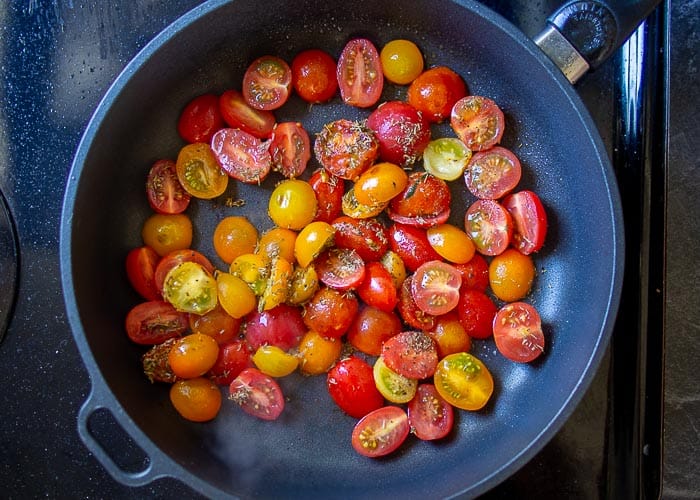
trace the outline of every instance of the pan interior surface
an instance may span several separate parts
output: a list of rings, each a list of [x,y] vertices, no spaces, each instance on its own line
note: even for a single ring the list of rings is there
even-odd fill
[[[131,63],[103,100],[81,143],[68,184],[61,233],[61,256],[67,305],[76,338],[95,383],[102,381],[129,418],[118,417],[124,427],[135,426],[173,462],[173,474],[207,494],[249,497],[308,496],[335,497],[444,497],[464,493],[474,496],[497,484],[534,455],[563,423],[585,391],[606,346],[617,305],[621,272],[621,221],[615,186],[604,150],[578,98],[526,40],[502,20],[475,3],[419,0],[400,8],[390,2],[244,1],[209,3],[185,16],[164,32]],[[337,58],[345,43],[356,36],[370,38],[378,48],[394,38],[411,39],[421,48],[428,66],[447,65],[463,76],[471,93],[492,97],[506,113],[506,133],[501,143],[517,153],[525,171],[519,189],[532,189],[540,195],[547,210],[550,228],[545,248],[534,257],[538,273],[529,301],[540,309],[548,345],[544,356],[534,364],[520,365],[502,358],[492,341],[475,341],[473,351],[492,371],[496,385],[492,400],[480,413],[457,412],[456,429],[446,441],[432,444],[410,438],[396,454],[376,461],[356,455],[348,442],[354,421],[333,404],[325,389],[325,377],[304,378],[295,374],[279,381],[288,400],[284,414],[275,422],[256,421],[226,402],[215,421],[205,424],[185,423],[170,406],[167,387],[148,384],[139,367],[143,348],[130,343],[122,327],[127,311],[140,301],[127,283],[123,261],[129,249],[141,245],[140,227],[151,212],[143,188],[148,167],[158,158],[175,158],[183,145],[175,126],[180,111],[193,96],[239,88],[246,67],[254,58],[271,53],[289,61],[302,49],[322,48]],[[245,200],[243,207],[229,207],[220,202],[193,200],[188,211],[196,229],[194,245],[222,269],[210,239],[217,222],[227,215],[247,215],[258,228],[268,228],[267,197],[280,177],[274,173],[260,187],[231,182],[225,198]],[[339,118],[362,119],[370,112],[346,107],[337,96],[331,103],[309,106],[294,96],[276,115],[278,121],[301,121],[312,137],[326,123]],[[453,223],[462,225],[464,211],[472,199],[460,180],[454,183]],[[406,89],[387,85],[382,100],[404,98]],[[433,127],[434,137],[452,134],[446,124]],[[308,172],[319,166],[312,158]]]

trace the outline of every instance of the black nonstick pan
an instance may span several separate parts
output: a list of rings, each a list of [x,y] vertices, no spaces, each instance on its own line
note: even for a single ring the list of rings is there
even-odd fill
[[[622,10],[581,1],[563,10],[538,40],[548,53],[566,63],[566,77],[538,46],[499,16],[474,1],[418,0],[408,3],[319,0],[269,1],[236,0],[207,2],[176,21],[142,50],[114,83],[96,111],[79,146],[67,185],[62,217],[60,253],[66,305],[75,340],[91,376],[92,390],[78,417],[78,429],[85,444],[117,480],[128,485],[142,485],[164,476],[177,478],[208,497],[425,498],[479,495],[502,481],[535,455],[563,424],[585,392],[607,347],[618,305],[623,271],[623,223],[615,178],[604,147],[587,112],[571,83],[615,49],[656,2],[620,2]],[[473,352],[488,365],[496,381],[495,394],[486,408],[476,413],[459,412],[453,434],[440,444],[410,439],[390,457],[372,461],[356,454],[348,443],[355,420],[342,413],[325,393],[325,377],[305,378],[294,374],[279,381],[289,401],[279,420],[265,423],[246,416],[232,404],[224,404],[218,419],[204,425],[185,422],[171,407],[166,386],[148,383],[140,369],[141,347],[130,342],[123,329],[125,314],[140,300],[127,283],[123,259],[131,248],[141,245],[140,228],[150,212],[143,188],[148,167],[158,158],[175,158],[183,143],[174,126],[184,105],[195,96],[239,87],[247,65],[257,57],[271,53],[289,61],[302,49],[322,48],[337,57],[349,38],[368,37],[379,47],[395,38],[411,39],[421,48],[428,66],[447,65],[463,76],[471,93],[492,97],[506,113],[506,132],[501,143],[520,156],[524,172],[520,187],[535,190],[545,203],[550,226],[545,247],[535,257],[539,277],[528,299],[541,313],[548,345],[544,357],[527,366],[505,360],[490,341],[474,341]],[[232,183],[223,197],[246,200],[244,207],[231,207],[222,202],[195,201],[188,210],[196,229],[194,246],[217,262],[210,240],[214,225],[226,215],[246,215],[262,229],[273,225],[266,213],[268,192],[280,178],[274,174],[259,187]],[[103,448],[92,427],[95,413],[108,411],[148,457],[145,468],[136,471],[121,465],[116,451]],[[349,108],[336,97],[332,102],[310,107],[295,96],[276,113],[278,121],[299,120],[312,135],[334,118],[365,118],[370,111]],[[453,221],[458,224],[471,197],[462,186],[454,188]],[[555,24],[584,52],[585,61],[571,57],[570,45],[559,39]],[[387,84],[382,100],[403,98],[406,89]],[[450,135],[448,126],[434,126],[433,136]]]

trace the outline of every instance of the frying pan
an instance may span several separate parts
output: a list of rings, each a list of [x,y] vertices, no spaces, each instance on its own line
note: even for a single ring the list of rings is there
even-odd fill
[[[164,476],[176,477],[208,497],[421,497],[476,496],[499,483],[535,455],[564,423],[586,390],[606,349],[620,297],[623,256],[623,225],[616,183],[605,149],[584,106],[569,83],[616,48],[636,25],[614,7],[571,5],[551,18],[553,25],[537,42],[566,65],[567,76],[532,42],[502,18],[474,1],[416,0],[399,9],[394,1],[316,0],[220,1],[205,3],[176,21],[142,50],[113,84],[97,109],[78,148],[67,185],[62,215],[60,254],[65,301],[74,336],[92,381],[92,390],[77,418],[81,439],[115,479],[127,485],[142,485]],[[550,223],[546,246],[536,257],[538,280],[528,299],[541,311],[548,350],[535,364],[515,364],[498,355],[492,341],[475,341],[473,351],[490,368],[496,383],[493,399],[482,412],[459,412],[453,434],[444,442],[428,444],[411,438],[394,455],[374,461],[355,454],[348,442],[355,421],[338,410],[325,391],[325,377],[288,376],[279,381],[288,399],[284,414],[272,424],[248,417],[232,404],[224,404],[218,419],[204,425],[185,422],[171,407],[166,386],[146,382],[139,365],[143,348],[130,343],[123,329],[125,313],[140,300],[128,286],[123,268],[126,252],[140,243],[140,227],[150,212],[143,190],[145,174],[155,159],[175,156],[183,144],[174,127],[181,108],[196,95],[239,87],[246,66],[259,55],[274,54],[289,60],[300,50],[318,47],[338,56],[346,41],[359,36],[370,38],[379,47],[394,38],[410,38],[422,49],[428,65],[448,65],[464,77],[471,93],[489,96],[503,107],[508,125],[502,142],[519,156],[525,169],[520,187],[536,190],[546,206]],[[246,214],[260,229],[272,226],[266,214],[267,195],[279,178],[273,175],[259,187],[232,183],[223,198],[245,199],[244,207],[231,208],[220,202],[194,201],[188,211],[197,229],[194,244],[221,267],[209,240],[217,220],[232,214]],[[338,100],[310,107],[294,96],[277,114],[278,121],[299,120],[313,135],[325,123],[341,117],[362,119],[368,111],[347,108]],[[122,466],[116,451],[105,448],[95,434],[95,414],[108,412],[148,457],[142,470]],[[453,222],[458,224],[471,197],[459,183],[453,183]],[[562,30],[587,58],[581,66],[558,49],[572,46],[558,37]],[[633,4],[624,5],[636,22],[649,13],[655,2]],[[387,85],[382,99],[402,98],[406,90]],[[449,135],[446,124],[433,128],[434,136]]]

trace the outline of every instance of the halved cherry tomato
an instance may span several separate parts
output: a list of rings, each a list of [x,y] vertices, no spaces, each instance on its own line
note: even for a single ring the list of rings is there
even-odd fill
[[[201,265],[195,262],[185,261],[172,268],[166,276],[163,288],[163,298],[169,302],[178,310],[191,313],[202,314],[212,310],[218,304],[217,291],[217,283],[213,276]]]
[[[465,169],[472,155],[472,153],[461,140],[451,137],[444,137],[430,141],[423,153],[423,165],[425,170],[436,177],[448,181],[454,180],[462,176]]]
[[[284,228],[295,230],[300,230],[308,224],[313,221],[317,210],[317,201],[313,189],[308,182],[298,179],[286,179],[277,185],[270,196],[268,203],[268,212],[270,217],[277,226]]]
[[[458,314],[454,311],[436,318],[436,324],[433,330],[427,332],[435,342],[439,359],[441,359],[450,354],[461,352],[468,352],[471,348],[471,340],[465,329],[459,320]]]
[[[233,380],[230,386],[228,399],[236,403],[247,413],[252,416],[265,420],[276,420],[284,409],[285,402],[282,390],[274,379],[255,368],[246,368]]]
[[[234,318],[225,311],[220,304],[212,310],[203,315],[189,314],[189,320],[190,328],[193,333],[199,333],[208,335],[215,339],[219,345],[225,344],[231,341],[238,336],[240,327],[242,322],[241,319]]]
[[[357,38],[349,41],[345,46],[340,56],[337,67],[337,77],[342,99],[346,104],[363,108],[371,107],[379,100],[383,87],[383,73],[379,54],[373,43],[367,39]]]
[[[393,83],[400,85],[406,85],[410,83],[422,73],[424,65],[424,60],[419,48],[412,42],[408,40],[397,39],[389,42],[381,49],[380,58],[382,68],[385,78]]]
[[[234,259],[244,254],[251,253],[256,249],[258,234],[257,230],[245,216],[228,216],[219,221],[215,227],[212,239],[214,248],[218,256],[226,263],[230,265]]]
[[[168,302],[158,300],[141,303],[132,308],[126,316],[125,329],[130,340],[138,344],[149,345],[159,344],[173,338],[179,337],[188,331],[188,314],[178,311]]]
[[[158,255],[163,256],[173,251],[178,250],[186,249],[191,246],[193,235],[192,223],[189,217],[185,214],[152,214],[144,223],[142,230],[142,238],[145,245],[151,247]]]
[[[222,396],[220,390],[215,383],[203,377],[184,380],[180,380],[174,383],[171,388],[169,394],[170,399],[173,406],[182,417],[188,420],[196,422],[203,422],[211,420],[216,417],[220,409],[222,401]]]
[[[269,276],[269,257],[260,253],[244,254],[238,257],[232,262],[229,270],[231,274],[240,278],[246,283],[257,296],[262,295],[267,285],[267,281]]]
[[[295,241],[294,254],[297,262],[304,267],[308,266],[326,249],[334,242],[335,228],[326,222],[320,221],[313,221],[304,227],[299,233]]]
[[[500,198],[515,188],[521,178],[522,172],[520,161],[512,152],[505,148],[499,146],[495,146],[486,151],[476,153],[471,159],[464,173],[465,182],[469,191],[478,198],[495,200]]]
[[[465,214],[465,230],[475,244],[477,251],[482,254],[492,256],[503,252],[509,245],[513,229],[512,218],[506,209],[495,200],[478,200],[470,206]]]
[[[466,264],[454,264],[454,267],[462,274],[462,289],[471,288],[483,291],[487,289],[489,284],[488,267],[488,263],[482,255],[476,252],[473,257]]]
[[[427,235],[429,243],[441,257],[454,264],[464,264],[470,261],[475,254],[475,247],[472,241],[465,232],[453,225],[445,223],[434,226],[427,229]]]
[[[342,212],[347,216],[358,219],[366,219],[374,217],[380,214],[388,206],[388,202],[372,204],[370,205],[359,203],[356,198],[353,185],[344,195],[342,201]]]
[[[427,69],[413,81],[409,87],[407,97],[408,102],[417,109],[422,112],[426,119],[433,123],[441,122],[450,116],[453,106],[458,100],[467,95],[467,89],[465,83],[459,75],[447,67],[441,66]]]
[[[535,275],[535,266],[530,256],[524,254],[513,248],[508,248],[502,253],[494,257],[489,266],[489,277],[491,289],[496,297],[506,302],[512,302],[520,300],[528,294],[532,285]]]
[[[502,307],[495,316],[493,322],[494,339],[499,352],[512,361],[524,363],[532,361],[544,352],[545,341],[542,328],[540,315],[533,306],[524,302],[513,302]]]
[[[433,260],[423,264],[416,270],[411,283],[411,292],[418,307],[427,314],[435,316],[447,313],[456,307],[460,297],[461,275],[458,270],[449,264],[438,260]]]
[[[387,212],[390,218],[396,222],[426,228],[438,224],[445,223],[449,217],[450,213],[451,193],[449,187],[445,181],[425,172],[415,171],[410,174],[407,186],[400,194],[391,200]]]
[[[421,440],[433,440],[440,439],[448,435],[452,429],[454,420],[454,414],[453,407],[442,398],[432,384],[419,384],[415,397],[408,403],[407,411],[410,427],[413,433]]]
[[[408,177],[404,169],[393,163],[383,162],[374,165],[361,174],[354,184],[354,190],[357,201],[361,203],[370,205],[372,204],[388,202],[404,190],[408,182]]]
[[[368,262],[365,266],[365,277],[358,287],[357,292],[361,299],[367,304],[383,311],[392,311],[398,303],[398,293],[391,275],[387,269],[380,262]]]
[[[328,371],[327,380],[327,389],[334,402],[346,413],[355,418],[360,418],[384,405],[384,400],[375,385],[371,366],[357,356],[351,356],[340,361]]]
[[[347,340],[354,347],[360,351],[371,356],[379,356],[381,353],[381,347],[383,343],[402,331],[401,319],[392,311],[383,311],[375,307],[363,303],[354,319],[347,333]]]
[[[177,177],[184,188],[193,197],[204,199],[211,199],[219,196],[224,193],[228,185],[229,178],[219,165],[209,144],[203,143],[194,143],[185,146],[179,152],[176,164]]]
[[[299,359],[295,356],[282,350],[278,346],[265,345],[258,348],[252,357],[253,362],[258,369],[263,373],[272,377],[284,377],[294,372],[299,364]]]
[[[275,308],[265,311],[255,311],[246,317],[245,330],[245,337],[252,349],[256,350],[261,346],[266,344],[279,346],[282,350],[287,351],[297,346],[300,340],[307,330],[300,308],[285,304],[281,304]]]
[[[365,276],[366,271],[364,262],[357,252],[351,249],[339,248],[334,247],[321,254],[316,260],[316,268],[320,281],[329,287],[341,291],[346,291],[357,288],[362,282]]]
[[[392,250],[389,250],[381,257],[380,262],[390,274],[393,282],[396,289],[399,290],[407,276],[406,266],[400,256]]]
[[[252,184],[258,184],[266,178],[272,168],[272,158],[269,151],[269,144],[240,129],[224,128],[215,133],[212,139],[211,148],[220,167],[231,177],[242,182]]]
[[[435,327],[436,321],[436,317],[425,313],[416,305],[412,292],[412,283],[413,275],[409,275],[404,281],[399,291],[399,295],[398,310],[405,323],[413,328],[424,330],[431,330]]]
[[[437,365],[438,357],[436,346],[431,337],[422,331],[404,331],[387,340],[382,346],[381,355],[386,365],[397,373],[405,377],[415,379],[422,379],[432,376]]]
[[[257,304],[256,297],[249,285],[236,275],[223,272],[216,272],[216,285],[218,301],[219,305],[231,316],[238,319],[242,318],[254,310]]]
[[[439,254],[433,249],[428,240],[427,234],[425,230],[417,227],[395,223],[390,226],[389,231],[389,239],[391,248],[401,259],[404,263],[407,269],[414,271],[423,263],[433,260],[440,260]]]
[[[208,377],[217,384],[228,386],[240,373],[244,369],[252,366],[250,347],[245,339],[235,339],[220,346],[219,353],[217,360],[208,373]]]
[[[293,267],[291,263],[282,257],[278,257],[271,260],[269,271],[269,275],[265,289],[260,297],[258,305],[259,310],[265,311],[276,307],[286,301],[288,296],[290,282],[292,277]]]
[[[189,205],[191,196],[185,189],[178,178],[175,161],[169,160],[157,160],[152,166],[149,172],[146,183],[147,198],[152,209],[158,213],[165,214],[175,214],[184,212]]]
[[[386,162],[394,163],[403,167],[410,167],[421,157],[430,140],[431,134],[429,123],[414,107],[404,101],[391,101],[380,104],[378,108],[371,113],[367,120],[367,125],[375,134],[379,142],[379,157]]]
[[[290,229],[279,227],[273,227],[263,233],[260,237],[255,253],[269,261],[275,258],[282,258],[291,263],[295,258],[294,252],[296,241],[298,236],[296,232]]]
[[[180,378],[189,379],[201,376],[208,372],[215,363],[218,357],[219,347],[216,341],[210,336],[199,333],[193,333],[179,339],[173,346],[169,353],[168,360],[170,366],[174,374]]]
[[[373,368],[373,375],[376,387],[385,399],[391,402],[401,404],[409,402],[415,395],[418,383],[417,379],[409,378],[399,374],[387,366],[383,357],[381,356],[376,359]]]
[[[294,270],[290,281],[287,302],[292,305],[301,305],[310,300],[319,288],[320,284],[316,270],[313,266],[303,267],[297,266]]]
[[[493,379],[489,371],[482,361],[470,354],[464,352],[448,355],[439,362],[434,377],[434,383],[437,391],[450,405],[466,410],[475,411],[484,407],[489,400],[493,392],[494,384]]]
[[[177,342],[178,338],[171,338],[164,342],[154,345],[145,353],[141,356],[142,365],[144,373],[151,383],[158,382],[168,383],[172,384],[178,380],[178,377],[173,373],[168,361],[169,353],[173,345]]]
[[[155,271],[160,258],[156,252],[150,247],[146,246],[142,246],[131,250],[127,255],[126,262],[126,270],[128,279],[134,290],[147,300],[160,300],[161,296],[160,288],[156,286],[155,277]]]
[[[250,107],[246,102],[242,94],[236,90],[228,90],[222,94],[219,100],[219,105],[222,116],[227,125],[232,128],[238,128],[259,138],[269,138],[276,122],[274,114],[270,111],[261,110]]]
[[[547,229],[547,216],[543,205],[540,199],[534,192],[526,190],[511,194],[502,200],[502,204],[508,211],[513,219],[514,229],[512,241],[513,246],[522,253],[527,255],[537,251],[543,246]]]
[[[192,143],[203,142],[208,143],[215,132],[224,126],[224,122],[219,107],[219,96],[212,94],[205,94],[194,98],[187,104],[181,113],[178,121],[177,128],[180,135],[185,141]]]
[[[299,96],[304,100],[310,103],[315,103],[328,101],[335,95],[338,85],[336,74],[336,62],[329,54],[319,49],[310,49],[300,52],[293,60],[291,66],[293,87]]]
[[[375,161],[379,154],[379,143],[374,133],[367,126],[360,122],[344,119],[340,119],[325,125],[317,136],[314,145],[314,154],[321,165],[334,175],[343,179],[354,180]]]
[[[308,182],[312,187],[316,195],[318,204],[316,216],[314,220],[317,220],[330,223],[342,213],[342,201],[345,191],[344,180],[332,174],[323,167],[313,172]]]
[[[358,300],[352,293],[339,291],[324,286],[317,291],[309,302],[304,305],[303,322],[308,328],[317,332],[324,337],[333,338],[340,338],[347,332],[359,308]]]
[[[455,103],[451,112],[451,127],[459,138],[473,151],[481,151],[489,149],[500,142],[505,128],[505,119],[502,111],[494,101],[485,97],[472,95],[464,97]]]
[[[305,170],[311,155],[310,137],[300,122],[283,122],[276,125],[273,131],[270,146],[270,152],[272,159],[272,168],[288,178],[292,178],[300,176]]]
[[[334,242],[337,247],[342,248],[354,249],[362,259],[367,262],[378,260],[385,254],[389,247],[389,241],[387,229],[381,221],[375,218],[358,219],[347,216],[341,216],[332,221],[332,226],[335,230]]]
[[[259,58],[252,62],[245,72],[243,80],[242,93],[246,101],[251,107],[261,110],[273,110],[282,106],[287,100],[291,91],[292,73],[291,69],[287,63],[278,57],[267,55]]]
[[[392,453],[404,442],[410,431],[407,413],[398,406],[386,406],[372,412],[363,417],[354,427],[351,438],[352,447],[361,455],[372,458],[383,456]]]
[[[324,337],[317,332],[310,330],[301,339],[298,349],[300,360],[299,368],[301,372],[306,375],[319,375],[327,372],[339,358],[344,343],[339,339]]]
[[[482,291],[474,289],[465,289],[461,291],[459,302],[456,309],[459,316],[459,320],[469,336],[473,338],[484,339],[490,337],[493,332],[492,327],[493,323],[493,319],[497,311],[497,307],[488,295]]]
[[[215,268],[208,258],[198,251],[189,249],[176,250],[167,254],[160,259],[155,270],[154,277],[154,282],[161,295],[166,276],[170,270],[179,264],[186,261],[195,262],[203,266],[210,274],[214,275]]]

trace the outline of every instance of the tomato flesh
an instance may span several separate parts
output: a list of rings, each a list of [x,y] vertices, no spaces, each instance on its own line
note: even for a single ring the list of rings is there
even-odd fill
[[[404,442],[409,433],[410,427],[407,414],[403,409],[395,406],[386,406],[368,414],[357,423],[352,432],[351,442],[354,449],[361,455],[372,458],[383,456],[392,453]]]
[[[222,116],[227,125],[231,128],[238,128],[259,138],[266,138],[270,136],[275,125],[276,121],[274,114],[270,111],[256,109],[249,106],[240,92],[236,90],[227,90],[219,97],[219,107]]]
[[[388,215],[394,222],[425,228],[446,222],[450,214],[451,193],[449,187],[445,181],[425,172],[416,171],[410,174],[406,188],[397,196],[392,199],[387,210]]]
[[[440,439],[448,435],[452,429],[454,420],[454,412],[453,407],[442,398],[432,384],[419,384],[415,397],[408,403],[407,412],[410,426],[414,434],[421,440],[435,440]]]
[[[281,388],[273,378],[264,374],[255,368],[246,368],[230,383],[228,399],[236,403],[247,413],[252,416],[265,420],[276,420],[284,409],[285,403]]]
[[[457,136],[473,151],[481,151],[489,149],[500,142],[505,128],[505,120],[503,112],[493,100],[485,97],[470,95],[462,98],[453,105],[450,123]]]
[[[314,153],[320,164],[332,174],[342,179],[355,180],[368,168],[372,165],[379,155],[379,143],[372,130],[362,123],[345,119],[340,119],[325,125],[316,138],[314,145]]]
[[[478,200],[470,206],[465,214],[465,230],[472,240],[478,252],[485,255],[492,256],[502,253],[509,246],[513,230],[512,218],[506,209],[500,204],[493,200]]]
[[[505,148],[496,146],[486,151],[476,153],[471,159],[464,173],[465,183],[472,194],[481,199],[499,199],[512,190],[519,183],[522,173],[520,161],[512,152]]]
[[[447,313],[457,306],[460,297],[459,293],[462,281],[460,272],[451,265],[441,261],[436,260],[424,263],[416,270],[411,283],[411,292],[418,307],[427,314],[435,316]]]
[[[513,220],[514,228],[512,242],[514,247],[524,254],[528,255],[541,249],[544,244],[547,228],[547,216],[543,205],[539,197],[532,191],[525,190],[509,195],[503,199],[502,204],[510,214]]]
[[[453,406],[466,410],[475,411],[484,407],[489,400],[493,392],[494,386],[492,375],[482,361],[470,354],[463,352],[449,355],[442,359],[438,364],[434,378],[435,387],[440,396]]]
[[[177,311],[170,303],[158,300],[145,302],[137,305],[130,310],[126,317],[125,324],[125,329],[130,340],[138,344],[147,345],[159,344],[173,338],[179,337],[187,331],[189,326],[188,316],[186,313]]]
[[[379,100],[383,87],[384,78],[379,53],[373,43],[366,39],[359,38],[350,40],[343,49],[338,62],[336,74],[343,102],[349,105],[364,108],[372,106]]]
[[[211,147],[218,163],[225,172],[231,177],[242,182],[252,184],[258,184],[264,180],[272,168],[272,158],[267,143],[244,131],[237,129],[226,128],[218,131],[212,138]]]
[[[320,255],[316,262],[316,268],[320,281],[329,287],[341,291],[346,291],[357,288],[361,284],[364,279],[366,271],[365,264],[363,260],[356,251],[351,249],[337,248],[332,248]]]
[[[147,177],[146,186],[147,195],[150,206],[155,211],[162,214],[176,214],[184,212],[189,205],[191,196],[185,189],[178,178],[176,166],[175,162],[171,160],[158,160],[152,166]]]
[[[499,352],[509,359],[516,362],[525,363],[532,361],[541,355],[544,351],[545,341],[542,328],[540,315],[533,306],[524,302],[513,302],[502,307],[495,316],[493,322],[494,339]]]
[[[269,111],[281,107],[287,100],[291,91],[292,73],[291,69],[287,63],[278,57],[267,55],[254,60],[244,74],[242,90],[243,96],[248,104],[255,109]]]
[[[292,178],[300,176],[305,170],[311,155],[311,151],[309,135],[300,123],[296,122],[284,122],[276,125],[273,131],[270,146],[270,151],[272,159],[273,169],[288,178]]]

